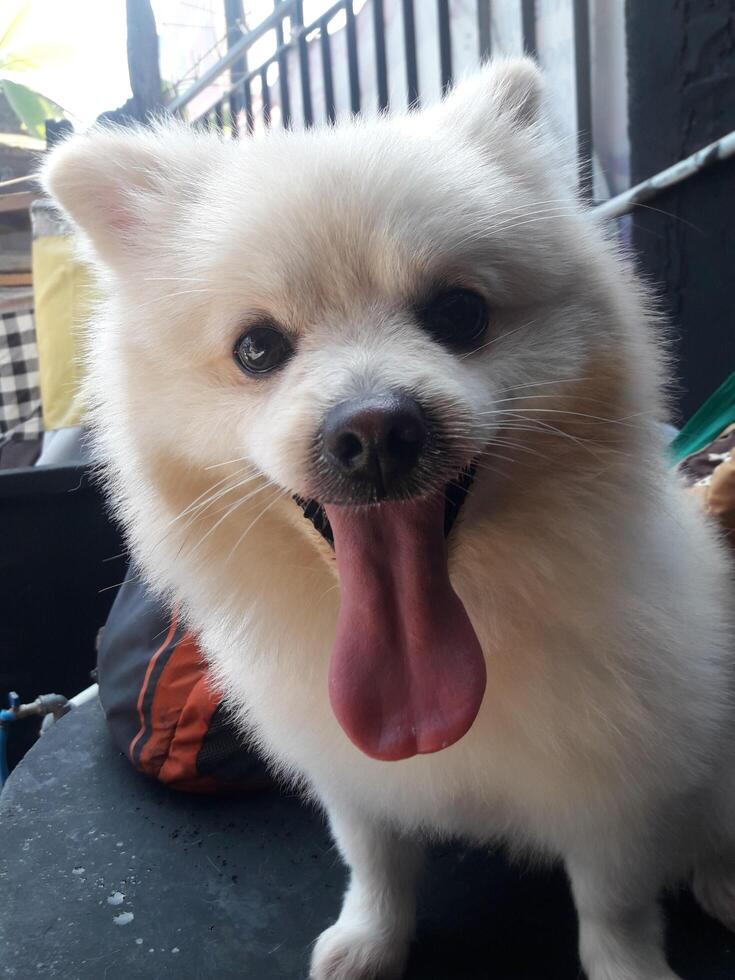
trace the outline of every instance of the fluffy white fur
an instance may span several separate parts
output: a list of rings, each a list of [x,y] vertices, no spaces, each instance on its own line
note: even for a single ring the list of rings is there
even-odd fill
[[[282,773],[299,779],[324,804],[351,877],[341,916],[315,945],[311,976],[317,980],[355,980],[401,976],[414,926],[414,886],[423,839],[453,835],[564,858],[579,913],[581,958],[589,980],[673,980],[664,958],[657,899],[666,883],[692,874],[703,907],[731,926],[735,923],[735,796],[726,561],[717,540],[669,475],[660,436],[662,360],[655,323],[630,267],[573,195],[546,131],[540,78],[529,61],[499,62],[459,86],[444,104],[423,113],[235,143],[170,125],[148,132],[99,131],[71,141],[51,154],[44,184],[78,228],[106,293],[90,331],[88,396],[107,478],[139,564],[163,593],[180,601],[232,706]],[[329,709],[327,667],[340,597],[333,556],[293,503],[291,493],[311,495],[310,447],[325,411],[356,388],[406,387],[448,416],[465,457],[480,456],[479,476],[449,540],[451,577],[486,652],[488,686],[480,714],[468,735],[443,752],[393,763],[373,761],[352,746]],[[452,355],[424,334],[410,313],[413,298],[447,276],[485,292],[492,304],[489,342],[468,356]],[[264,311],[287,327],[297,351],[285,369],[257,381],[238,371],[231,353],[244,324]]]

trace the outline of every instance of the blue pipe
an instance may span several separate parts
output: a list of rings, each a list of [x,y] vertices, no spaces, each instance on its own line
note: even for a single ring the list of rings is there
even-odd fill
[[[8,696],[8,709],[0,709],[0,791],[9,775],[8,759],[7,756],[8,728],[10,724],[16,720],[16,712],[20,700],[18,694],[14,692],[10,692]]]
[[[29,704],[21,704],[19,696],[16,692],[10,692],[8,696],[8,709],[0,709],[0,790],[9,776],[9,769],[7,757],[8,731],[11,724],[23,718],[34,716],[42,717],[47,714],[53,714],[57,719],[70,710],[70,704],[64,696],[56,694],[41,695]]]
[[[7,750],[7,724],[0,720],[0,791],[9,775],[8,769]]]

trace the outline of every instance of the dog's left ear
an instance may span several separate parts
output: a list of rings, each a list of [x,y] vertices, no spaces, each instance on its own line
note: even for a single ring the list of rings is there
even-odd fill
[[[530,129],[542,120],[544,92],[543,77],[535,62],[528,58],[495,59],[474,75],[459,82],[443,101],[440,108],[447,125],[460,128],[467,137],[484,141],[492,133],[497,132],[499,127],[509,127],[516,130]]]

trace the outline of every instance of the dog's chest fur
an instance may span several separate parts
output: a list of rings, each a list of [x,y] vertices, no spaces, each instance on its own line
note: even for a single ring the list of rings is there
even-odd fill
[[[694,654],[702,631],[712,629],[699,596],[688,605],[679,585],[692,571],[691,545],[702,532],[673,488],[665,486],[657,506],[644,516],[626,516],[607,540],[600,537],[604,522],[586,520],[579,510],[567,527],[568,507],[534,523],[521,514],[501,528],[473,520],[471,535],[458,528],[452,565],[454,584],[464,601],[487,656],[488,686],[482,709],[471,731],[460,743],[442,752],[397,763],[375,762],[353,747],[333,717],[328,698],[327,669],[339,595],[327,568],[310,580],[295,570],[303,568],[304,554],[292,538],[269,541],[266,528],[261,529],[263,548],[272,546],[280,555],[277,592],[263,587],[262,564],[252,565],[260,584],[254,604],[206,605],[204,638],[216,674],[242,713],[242,704],[264,748],[286,774],[304,775],[328,804],[331,791],[404,826],[486,840],[501,835],[535,847],[557,849],[584,824],[586,812],[646,805],[677,774],[673,795],[695,784],[714,747],[707,733],[725,709],[711,688],[712,672],[719,669],[713,649]],[[239,607],[243,627],[224,632],[219,624],[233,621]],[[713,574],[701,557],[695,560],[700,575]],[[251,543],[250,559],[258,557],[258,539]],[[683,729],[680,714],[689,713],[691,723]]]

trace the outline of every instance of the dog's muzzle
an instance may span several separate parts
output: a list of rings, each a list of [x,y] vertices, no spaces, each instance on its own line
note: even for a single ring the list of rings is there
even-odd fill
[[[454,525],[475,478],[476,466],[474,462],[459,473],[456,478],[448,482],[445,488],[444,534],[447,538]],[[307,519],[330,546],[334,548],[334,536],[324,508],[317,500],[304,498],[294,494],[293,499],[298,505]],[[379,521],[379,512],[376,517]]]

